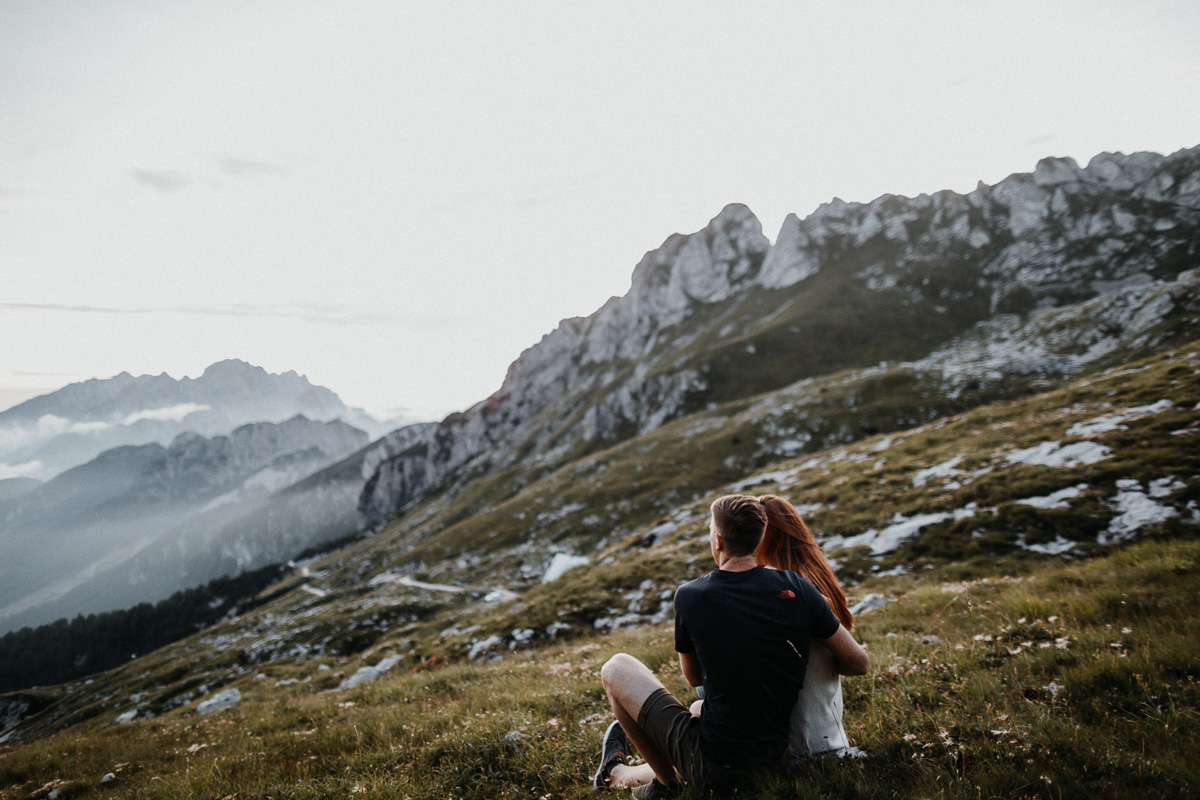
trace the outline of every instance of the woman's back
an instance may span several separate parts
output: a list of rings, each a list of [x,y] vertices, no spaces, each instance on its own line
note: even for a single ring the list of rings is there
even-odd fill
[[[813,641],[810,647],[810,656],[803,684],[792,712],[790,726],[789,751],[793,759],[844,751],[850,747],[843,724],[843,704],[840,675],[836,672],[832,653],[821,642]]]
[[[810,531],[797,511],[788,501],[773,495],[760,497],[768,518],[768,525],[756,554],[759,564],[798,573],[814,585],[828,601],[835,615],[848,631],[853,625],[853,617],[848,608],[844,592]],[[792,757],[799,758],[832,752],[845,753],[850,747],[842,722],[843,706],[840,675],[836,672],[832,653],[821,642],[813,640],[802,688],[792,712],[789,748]]]

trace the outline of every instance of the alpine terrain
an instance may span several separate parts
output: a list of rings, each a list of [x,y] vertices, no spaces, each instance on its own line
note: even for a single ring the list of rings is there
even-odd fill
[[[495,395],[438,423],[405,427],[371,443],[339,426],[318,459],[281,448],[242,458],[237,431],[225,442],[186,434],[167,446],[123,448],[0,503],[48,541],[62,525],[20,503],[53,489],[60,515],[98,527],[93,559],[125,518],[182,502],[195,511],[110,567],[131,587],[161,568],[202,562],[208,578],[295,558],[281,577],[214,625],[99,675],[0,695],[0,789],[6,796],[223,797],[585,797],[608,712],[596,671],[620,649],[644,659],[674,692],[687,696],[670,643],[675,586],[712,568],[705,518],[710,501],[727,492],[780,493],[804,513],[859,615],[853,632],[872,653],[871,675],[844,681],[847,734],[866,757],[818,762],[758,778],[749,796],[1184,796],[1200,781],[1190,755],[1200,743],[1200,630],[1190,600],[1200,588],[1200,147],[1171,154],[1099,154],[1084,167],[1060,157],[970,193],[826,203],[804,219],[789,215],[772,245],[747,207],[728,205],[699,233],[672,236],[635,266],[630,290],[586,318],[567,320],[514,361]],[[207,470],[213,451],[244,470]],[[246,442],[283,441],[282,433],[243,432]]]

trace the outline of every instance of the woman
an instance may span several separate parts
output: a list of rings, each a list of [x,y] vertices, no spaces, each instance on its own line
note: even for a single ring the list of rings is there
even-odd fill
[[[774,495],[766,495],[759,498],[768,515],[768,526],[756,553],[758,564],[797,573],[815,586],[828,602],[833,613],[847,630],[853,629],[853,616],[849,610],[844,593],[809,529],[790,502]],[[789,750],[793,758],[831,753],[844,754],[851,750],[842,722],[843,706],[840,675],[835,671],[833,656],[821,642],[813,641],[810,648],[810,657],[802,688],[792,712]]]

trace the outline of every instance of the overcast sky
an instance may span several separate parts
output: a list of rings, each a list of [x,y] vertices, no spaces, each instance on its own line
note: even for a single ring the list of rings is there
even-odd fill
[[[1200,143],[1200,2],[1009,2],[560,2],[75,2],[0,0],[0,408],[77,380],[128,372],[197,376],[212,361],[237,357],[276,372],[295,370],[371,411],[434,418],[471,405],[499,388],[508,364],[565,317],[586,315],[627,290],[636,261],[674,232],[697,231],[729,201],[749,204],[772,240],[787,212],[804,216],[833,197],[865,202],[883,193],[965,192],[1058,154],[1085,162],[1098,151],[1173,151]]]

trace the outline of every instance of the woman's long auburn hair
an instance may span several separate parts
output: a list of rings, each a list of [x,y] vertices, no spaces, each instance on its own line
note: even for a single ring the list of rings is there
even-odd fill
[[[829,602],[833,613],[847,630],[853,630],[853,616],[848,608],[844,592],[827,562],[812,533],[791,503],[777,496],[767,495],[758,498],[767,512],[768,522],[766,530],[756,552],[757,562],[762,565],[795,572],[810,582]]]

